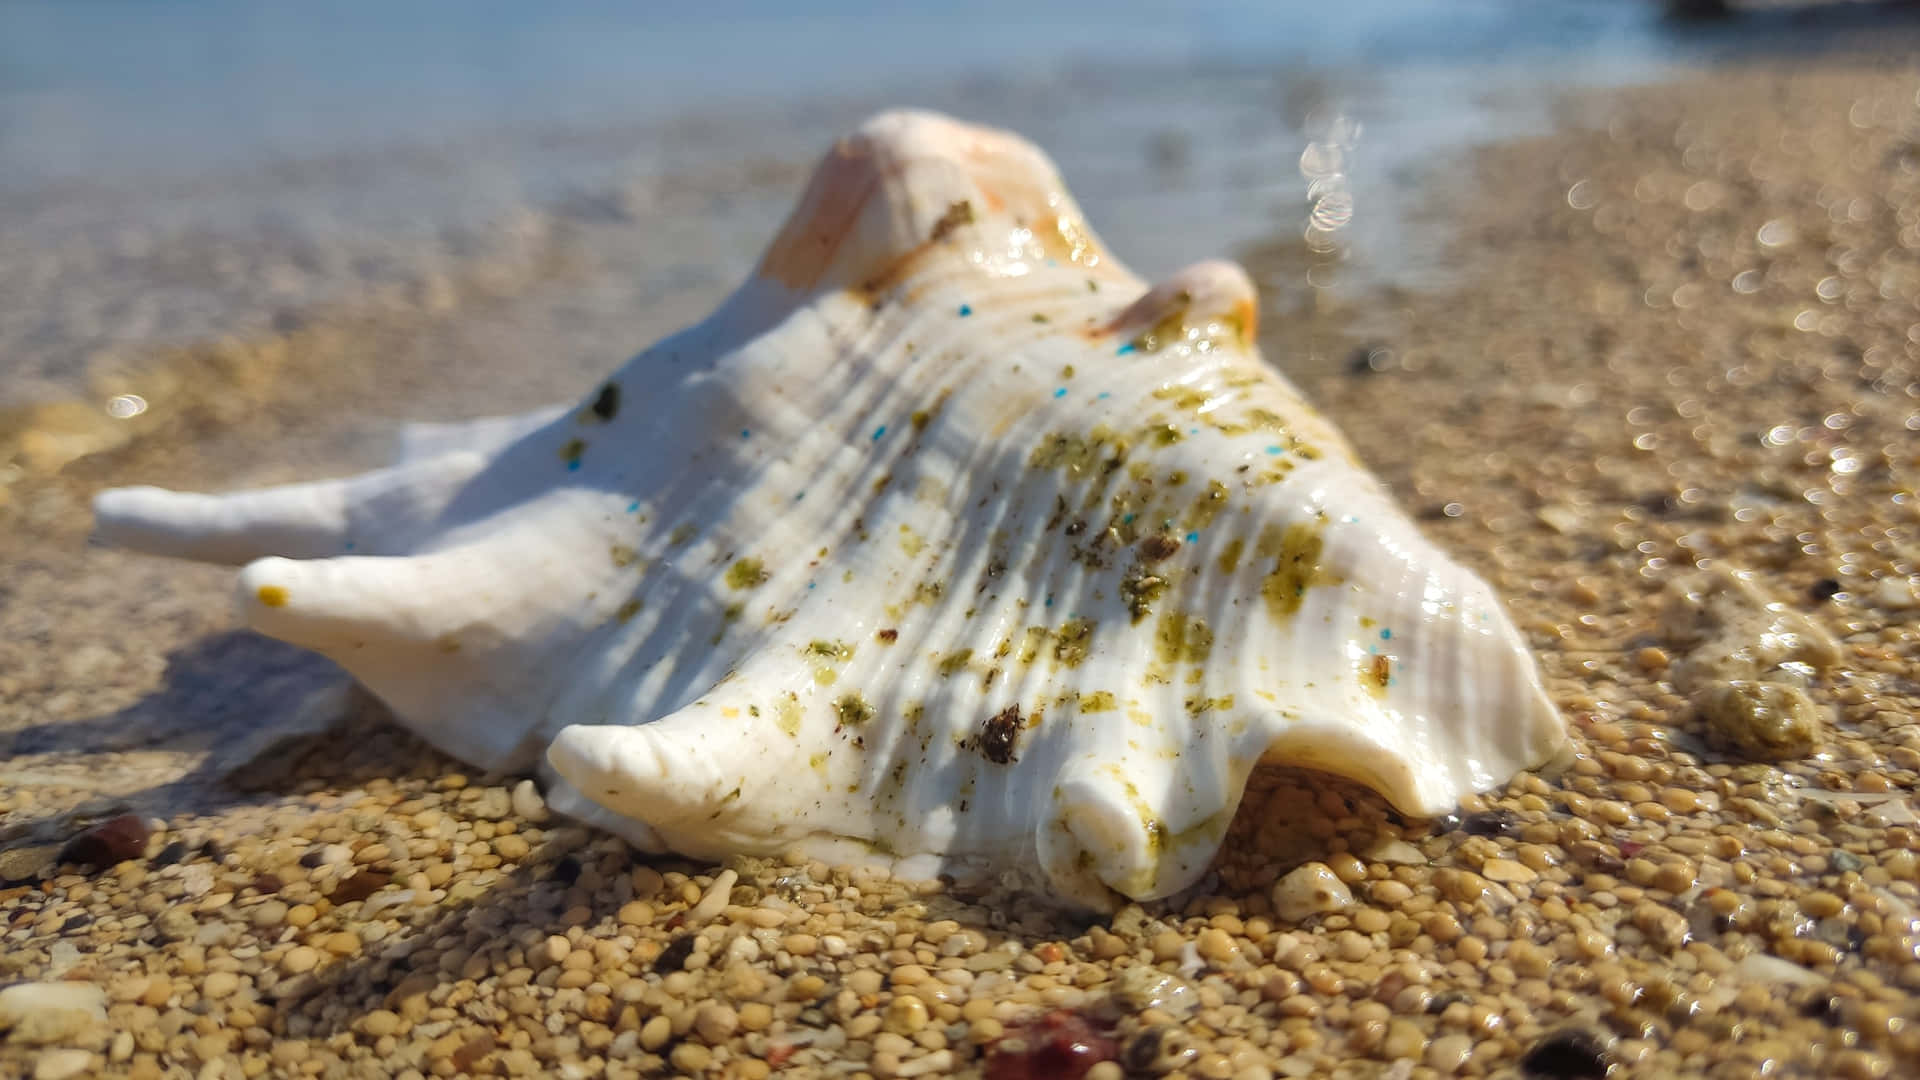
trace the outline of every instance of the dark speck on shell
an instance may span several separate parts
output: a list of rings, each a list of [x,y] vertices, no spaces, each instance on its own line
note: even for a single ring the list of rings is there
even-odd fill
[[[995,764],[1008,764],[1016,760],[1014,750],[1022,724],[1022,719],[1018,706],[1014,704],[985,720],[977,739],[978,748],[983,756]]]
[[[600,390],[589,408],[592,414],[602,421],[612,421],[618,413],[620,403],[620,387],[614,383],[607,383]]]

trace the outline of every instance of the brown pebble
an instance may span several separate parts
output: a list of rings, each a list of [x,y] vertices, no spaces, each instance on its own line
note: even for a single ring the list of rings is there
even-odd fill
[[[145,820],[135,814],[123,814],[94,825],[68,840],[58,853],[58,861],[74,863],[85,867],[102,868],[144,855],[151,832]]]
[[[363,900],[391,883],[392,875],[386,871],[371,869],[362,869],[339,883],[327,897],[336,906]]]

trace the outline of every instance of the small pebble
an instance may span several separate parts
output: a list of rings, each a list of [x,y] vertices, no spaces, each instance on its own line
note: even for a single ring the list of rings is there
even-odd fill
[[[296,975],[310,971],[319,963],[320,952],[310,946],[300,945],[289,950],[282,957],[279,964],[281,970],[287,973]]]
[[[711,1002],[700,1006],[696,1014],[694,1025],[701,1038],[711,1045],[718,1045],[733,1035],[740,1025],[740,1016],[731,1006]]]
[[[687,925],[699,926],[711,921],[723,911],[729,902],[733,887],[739,878],[737,872],[731,869],[721,870],[698,903],[686,912]]]
[[[94,1068],[94,1055],[85,1049],[66,1048],[42,1051],[34,1065],[33,1080],[66,1080],[86,1074]]]
[[[533,824],[540,824],[548,821],[548,811],[543,796],[532,779],[526,779],[521,781],[513,788],[510,799],[512,811],[516,816]]]
[[[0,989],[0,1031],[7,1031],[7,1041],[31,1045],[45,1045],[76,1041],[102,1027],[106,1021],[106,991],[100,987],[80,982],[27,982]]]
[[[94,825],[67,841],[58,856],[59,862],[69,862],[96,869],[106,867],[144,855],[151,831],[145,819],[135,814],[123,814]]]
[[[1274,884],[1271,898],[1275,913],[1285,921],[1299,923],[1316,915],[1343,911],[1354,903],[1348,886],[1324,863],[1310,862],[1291,870]]]

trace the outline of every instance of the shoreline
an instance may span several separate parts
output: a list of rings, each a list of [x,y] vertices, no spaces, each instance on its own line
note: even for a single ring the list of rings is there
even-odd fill
[[[1560,131],[1480,149],[1421,211],[1454,220],[1457,285],[1432,292],[1383,287],[1343,305],[1312,289],[1290,236],[1248,259],[1265,292],[1263,345],[1442,544],[1507,597],[1574,729],[1580,755],[1563,774],[1527,774],[1436,822],[1404,821],[1364,789],[1287,769],[1261,770],[1205,889],[1092,926],[1057,923],[1008,896],[957,896],[876,875],[743,861],[719,867],[634,857],[616,842],[549,819],[509,778],[471,776],[389,725],[304,654],[226,630],[226,572],[82,548],[85,491],[123,460],[84,461],[29,493],[53,499],[42,523],[4,546],[16,574],[0,622],[0,724],[13,768],[45,769],[55,784],[0,783],[8,823],[70,808],[115,765],[167,820],[130,862],[1,891],[7,977],[102,986],[109,1024],[84,1027],[64,1045],[115,1076],[210,1068],[443,1076],[454,1070],[761,1076],[779,1064],[824,1076],[974,1072],[1007,1033],[1051,1009],[1077,1010],[1113,1036],[1127,1070],[1158,1075],[1415,1077],[1494,1074],[1544,1046],[1658,1075],[1752,1076],[1769,1059],[1787,1075],[1886,1076],[1920,1063],[1920,870],[1912,795],[1920,780],[1920,633],[1914,630],[1920,430],[1920,222],[1920,78],[1910,64],[1852,58],[1779,71],[1759,61],[1569,100]],[[1839,638],[1844,659],[1813,686],[1834,719],[1816,755],[1767,766],[1714,747],[1673,678],[1696,646],[1658,616],[1699,569],[1753,570],[1765,594]],[[207,476],[209,456],[256,445],[248,479],[290,476],[322,428],[270,395],[258,414],[204,446],[134,447],[142,477]],[[410,354],[415,388],[455,377],[463,338],[402,323],[378,339]],[[1344,899],[1305,917],[1277,911],[1275,885],[1310,860],[1338,879]],[[227,741],[320,693],[288,745],[226,749]],[[659,297],[621,333],[665,322],[729,282],[710,277]],[[524,340],[567,331],[567,305],[545,302]],[[31,1073],[35,1051],[9,1043],[0,1066]],[[573,333],[561,355],[586,355],[605,327]],[[74,753],[62,724],[115,751]],[[254,794],[226,793],[213,782],[237,768]],[[165,788],[182,766],[203,788]]]

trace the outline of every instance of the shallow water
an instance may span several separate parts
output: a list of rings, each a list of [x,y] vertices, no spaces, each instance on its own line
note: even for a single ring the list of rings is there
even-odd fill
[[[603,3],[548,16],[514,4],[343,5],[314,10],[220,2],[179,5],[15,3],[0,11],[0,408],[78,397],[92,407],[151,389],[155,348],[265,335],[344,311],[445,308],[477,276],[498,296],[536,289],[585,235],[601,266],[657,293],[743,273],[823,145],[876,106],[912,102],[1019,129],[1050,150],[1110,245],[1148,276],[1276,234],[1299,236],[1314,213],[1324,225],[1295,278],[1267,284],[1299,289],[1431,275],[1438,239],[1406,219],[1428,165],[1475,144],[1545,127],[1549,88],[1644,78],[1670,47],[1648,6],[1628,1],[1546,6],[1492,1],[1434,7],[1402,0],[1339,4],[1213,2],[1174,10],[1146,3],[1036,6],[1007,2],[877,13],[869,4],[831,3],[800,20],[771,2],[647,10]],[[634,242],[606,244],[624,226]]]

